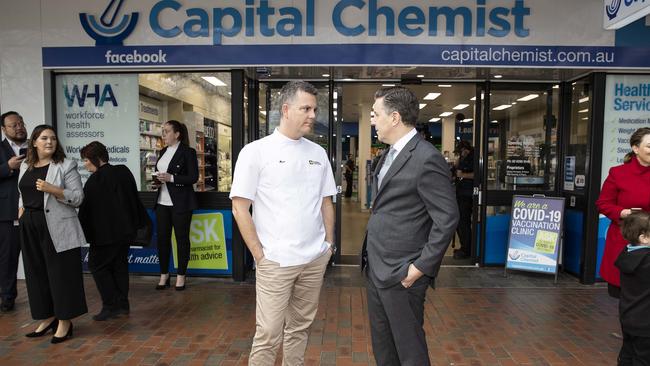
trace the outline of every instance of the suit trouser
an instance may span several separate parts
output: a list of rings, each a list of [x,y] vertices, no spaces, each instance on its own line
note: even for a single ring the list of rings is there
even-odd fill
[[[424,276],[419,279],[408,289],[403,287],[400,283],[387,288],[377,288],[372,279],[372,274],[368,273],[367,286],[368,309],[371,331],[371,337],[375,359],[378,366],[425,366],[430,364],[425,334],[423,327],[425,294],[430,282],[430,278]]]
[[[20,250],[19,227],[14,225],[13,221],[0,221],[0,298],[4,301],[11,301],[15,299],[17,295],[16,282]]]
[[[45,319],[55,316],[61,320],[68,320],[87,313],[82,273],[81,248],[76,248],[57,253],[54,246],[48,230],[44,212],[40,210],[31,210],[27,209],[20,220],[20,233],[27,290],[32,317],[37,320]]]
[[[317,313],[319,297],[325,271],[331,255],[329,251],[311,262],[303,265],[284,267],[280,267],[278,263],[269,260],[265,258],[257,264],[256,275],[256,331],[249,360],[249,365],[254,366],[274,365],[280,342],[283,341],[283,366],[299,366],[304,364],[304,358],[308,337],[308,331]]]
[[[177,274],[185,276],[190,256],[190,245],[189,232],[192,216],[192,211],[178,213],[174,212],[173,207],[158,204],[156,207],[157,231],[157,243],[161,274],[168,274],[169,262],[171,254],[171,239],[172,229],[173,227],[177,245],[177,261],[178,265]]]
[[[623,328],[623,344],[618,357],[618,366],[646,366],[650,365],[650,337],[634,336],[628,333]]]
[[[129,244],[121,243],[123,244],[101,245],[91,245],[89,249],[89,268],[91,271],[102,300],[103,307],[111,310],[120,309],[129,309],[128,295],[129,287],[128,256]]]

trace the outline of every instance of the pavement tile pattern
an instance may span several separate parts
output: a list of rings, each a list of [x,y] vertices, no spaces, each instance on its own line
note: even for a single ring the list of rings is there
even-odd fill
[[[551,276],[514,272],[505,277],[501,268],[456,268],[446,267],[441,270],[436,290],[428,289],[425,311],[425,328],[432,364],[438,365],[614,365],[621,342],[610,334],[620,331],[617,315],[617,302],[609,297],[604,285],[583,286],[571,275],[563,274],[555,285]],[[91,276],[85,275],[85,282],[90,313],[74,320],[75,338],[58,345],[50,345],[51,334],[38,340],[23,337],[37,324],[30,317],[23,281],[19,281],[19,294],[15,312],[0,314],[0,365],[247,365],[255,324],[255,297],[254,278],[241,284],[225,279],[188,278],[187,291],[154,291],[156,277],[131,276],[131,315],[103,322],[93,321],[90,316],[100,310],[100,300]],[[374,365],[366,308],[365,280],[356,267],[337,267],[328,270],[317,316],[310,332],[305,365]],[[281,354],[275,365],[281,365]]]

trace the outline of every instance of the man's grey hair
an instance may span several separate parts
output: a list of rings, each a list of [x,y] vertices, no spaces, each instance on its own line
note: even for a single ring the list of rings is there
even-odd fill
[[[387,114],[397,111],[400,114],[403,124],[409,126],[414,126],[416,125],[419,113],[419,101],[413,92],[409,89],[400,86],[378,89],[375,94],[375,99],[383,98],[384,109]]]
[[[282,106],[285,104],[290,104],[293,100],[298,92],[301,91],[312,95],[316,97],[318,95],[318,91],[315,86],[310,83],[300,80],[297,80],[286,83],[281,89],[279,98],[278,103],[278,108],[282,117]]]

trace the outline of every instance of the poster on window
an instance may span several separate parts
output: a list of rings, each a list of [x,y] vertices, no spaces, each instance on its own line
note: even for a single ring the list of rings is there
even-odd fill
[[[552,274],[556,274],[560,250],[564,209],[564,198],[536,196],[513,196],[512,209],[509,232],[508,249],[506,261],[506,269],[512,269]]]
[[[110,163],[114,165],[125,164],[136,178],[140,176],[139,146],[139,117],[138,74],[117,74],[103,75],[89,74],[87,75],[57,75],[56,83],[57,134],[68,159],[81,160],[79,153],[84,146],[93,141],[99,141],[107,147]],[[79,162],[79,170],[84,184],[90,173]],[[140,181],[136,179],[139,190]]]

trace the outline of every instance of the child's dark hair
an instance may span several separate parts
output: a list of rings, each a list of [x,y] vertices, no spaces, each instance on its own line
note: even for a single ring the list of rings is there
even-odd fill
[[[629,243],[634,244],[639,244],[639,236],[641,235],[650,236],[650,213],[643,211],[636,211],[624,218],[621,224],[621,231],[622,235]]]

